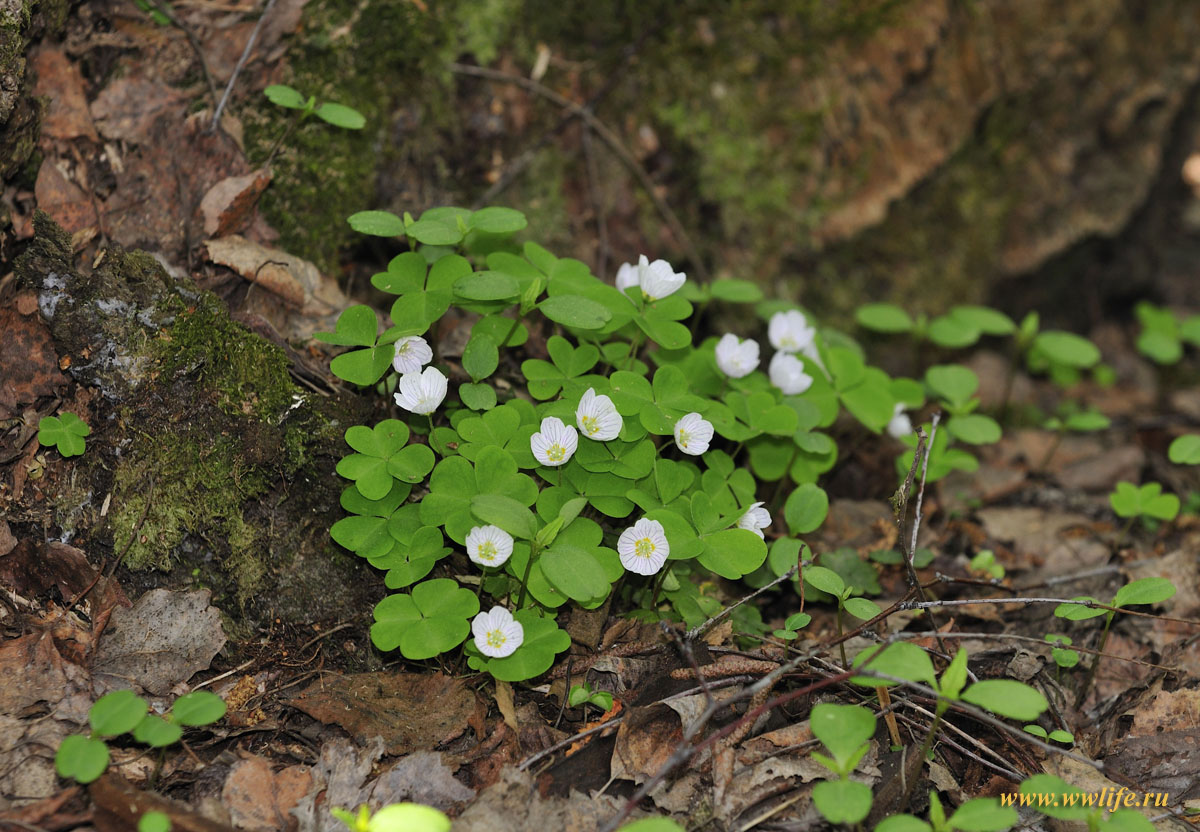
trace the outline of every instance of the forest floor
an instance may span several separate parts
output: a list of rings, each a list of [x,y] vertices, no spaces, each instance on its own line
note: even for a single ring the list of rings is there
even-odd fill
[[[1145,809],[1159,828],[1194,828],[1200,788],[1200,483],[1194,471],[1167,462],[1168,443],[1200,423],[1200,389],[1180,383],[1195,366],[1162,372],[1137,352],[1133,328],[1109,323],[1090,333],[1116,374],[1110,387],[1083,380],[1068,391],[1018,372],[1010,390],[1011,426],[999,442],[981,449],[978,473],[949,475],[924,492],[919,543],[932,557],[918,572],[925,594],[944,601],[1113,595],[1128,580],[1158,576],[1178,590],[1167,603],[1117,616],[1100,657],[1095,654],[1104,617],[1074,623],[1053,616],[1055,604],[1018,601],[946,606],[923,618],[906,609],[843,636],[831,607],[809,604],[812,623],[790,644],[770,635],[802,602],[788,583],[747,601],[764,622],[762,635],[735,634],[727,618],[688,641],[679,630],[633,621],[610,607],[568,623],[575,645],[544,677],[513,687],[460,667],[372,658],[366,609],[303,624],[281,620],[238,627],[236,605],[217,610],[211,590],[186,582],[145,591],[147,579],[120,566],[123,544],[79,527],[63,535],[63,505],[79,461],[37,444],[38,419],[69,409],[93,426],[88,443],[103,444],[115,409],[103,395],[66,375],[73,360],[41,317],[37,295],[0,275],[0,593],[0,830],[132,829],[144,811],[164,810],[180,830],[332,830],[340,827],[327,810],[410,800],[444,808],[465,829],[599,829],[640,799],[630,819],[658,810],[692,829],[801,829],[822,823],[811,802],[811,783],[823,777],[806,717],[813,702],[849,690],[826,683],[839,674],[840,642],[853,654],[892,632],[938,630],[914,641],[939,656],[946,645],[968,649],[977,675],[1020,679],[1042,690],[1051,704],[1041,728],[1068,731],[1074,741],[1043,744],[951,710],[923,775],[950,803],[1011,792],[1022,777],[1048,771],[1089,791],[1166,792],[1169,806]],[[142,18],[115,16],[102,28],[75,21],[61,44],[40,43],[30,57],[50,106],[42,128],[36,188],[6,192],[18,248],[33,236],[33,211],[43,209],[71,234],[78,269],[89,274],[110,242],[147,247],[177,276],[220,295],[234,318],[286,345],[293,377],[322,390],[342,389],[308,339],[348,304],[343,281],[272,247],[275,236],[255,207],[271,176],[247,162],[236,118],[210,133],[211,109],[186,115],[182,106],[206,86],[191,75],[192,45]],[[897,549],[900,533],[887,498],[897,485],[892,460],[903,448],[885,435],[851,442],[829,479],[830,517],[808,542],[816,553],[850,551],[878,583],[870,592],[885,610],[911,593],[904,568],[877,555]],[[228,715],[157,754],[126,737],[112,741],[109,772],[85,789],[56,776],[52,759],[64,736],[85,731],[89,705],[103,692],[132,685],[159,706],[188,691],[207,688],[224,698]],[[896,692],[899,751],[881,727],[858,771],[877,794],[870,824],[896,810],[931,718],[928,698]],[[1185,504],[1174,522],[1124,526],[1107,499],[1120,481],[1160,481]],[[1068,398],[1088,403],[1112,420],[1104,431],[1062,438],[1031,420]],[[1003,409],[1009,359],[982,348],[963,361],[979,375],[983,410]],[[238,83],[256,89],[273,79],[290,19],[285,14],[259,43],[265,55]],[[241,35],[201,45],[217,80],[230,77],[250,26],[231,16]],[[615,696],[612,710],[565,706],[566,691],[584,681]],[[1081,658],[1076,668],[1057,667],[1046,635],[1068,635]],[[704,750],[685,758],[685,733],[702,713],[711,718]],[[730,606],[752,590],[725,582],[716,589]],[[973,558],[987,549],[1004,572],[998,578]],[[382,595],[382,582],[363,565],[358,578]],[[93,519],[98,530],[110,508],[103,496]],[[728,699],[728,708],[706,714],[711,698]],[[350,263],[352,283],[374,266]],[[929,801],[918,788],[913,810],[922,815]],[[88,77],[114,79],[100,89],[84,81]]]

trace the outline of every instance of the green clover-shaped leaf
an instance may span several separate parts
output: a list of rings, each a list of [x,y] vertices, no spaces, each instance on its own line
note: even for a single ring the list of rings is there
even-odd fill
[[[374,611],[375,622],[370,629],[372,641],[380,650],[386,651],[399,648],[402,655],[411,660],[427,659],[452,649],[461,643],[470,632],[469,618],[479,612],[479,601],[471,591],[460,587],[455,579],[439,578],[422,582],[414,587],[410,594],[396,594],[387,596],[376,605]]]
[[[75,414],[63,411],[58,417],[52,416],[45,417],[39,421],[38,442],[44,446],[55,445],[63,457],[79,456],[84,452],[86,444],[84,438],[92,433],[90,427]]]

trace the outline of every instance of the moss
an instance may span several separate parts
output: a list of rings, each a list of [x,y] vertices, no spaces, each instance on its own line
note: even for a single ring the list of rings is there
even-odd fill
[[[222,302],[210,294],[204,293],[194,306],[180,313],[169,330],[155,345],[156,358],[164,373],[191,372],[211,394],[217,407],[226,414],[251,416],[259,420],[278,420],[293,402],[296,391],[288,373],[289,362],[281,350],[231,320]]]

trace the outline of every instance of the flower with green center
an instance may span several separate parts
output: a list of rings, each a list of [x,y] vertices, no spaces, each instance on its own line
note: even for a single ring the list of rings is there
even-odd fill
[[[759,345],[755,341],[748,339],[743,341],[733,334],[729,332],[721,338],[715,349],[715,358],[718,369],[728,377],[737,379],[742,378],[754,371],[760,362]]]
[[[511,535],[494,525],[472,527],[465,540],[468,557],[471,561],[483,567],[495,567],[504,564],[512,554],[514,541]]]
[[[394,347],[393,368],[399,373],[419,373],[425,365],[432,361],[433,355],[429,345],[421,336],[407,336],[396,341]]]
[[[608,395],[596,395],[594,388],[589,388],[583,395],[576,411],[577,423],[584,436],[597,441],[608,441],[614,439],[619,435],[623,425],[623,420]]]
[[[713,425],[698,414],[694,412],[686,415],[677,422],[674,428],[675,443],[683,453],[697,456],[702,454],[708,449],[714,433]]]
[[[653,575],[661,570],[670,552],[670,547],[665,535],[665,529],[659,521],[643,518],[621,533],[618,541],[617,548],[621,563],[628,571],[643,575]]]
[[[472,621],[472,631],[476,647],[485,655],[492,658],[502,658],[510,655],[522,644],[524,633],[522,625],[516,621],[508,610],[500,606],[494,606],[489,612],[479,612]]]
[[[578,434],[575,428],[564,423],[558,417],[546,417],[541,422],[540,431],[532,435],[530,441],[532,453],[540,464],[551,467],[561,466],[571,459],[577,448],[578,442]]]
[[[808,325],[805,316],[798,309],[775,313],[771,318],[768,327],[768,335],[771,345],[777,350],[788,353],[801,351],[814,341],[816,333],[814,328]]]

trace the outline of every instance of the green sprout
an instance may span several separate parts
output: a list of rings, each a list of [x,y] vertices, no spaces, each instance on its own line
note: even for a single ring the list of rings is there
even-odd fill
[[[334,102],[318,101],[314,95],[306,96],[288,85],[276,84],[266,87],[263,91],[268,100],[281,107],[296,111],[297,115],[291,121],[273,145],[268,155],[266,164],[269,165],[282,145],[295,129],[308,117],[314,116],[333,126],[350,130],[361,130],[365,125],[365,119],[363,115],[351,107]]]
[[[1078,603],[1062,603],[1054,609],[1054,616],[1075,622],[1105,615],[1105,622],[1096,652],[1086,677],[1077,695],[1076,708],[1082,704],[1095,677],[1116,610],[1128,606],[1160,603],[1172,597],[1176,591],[1174,584],[1165,578],[1151,577],[1133,581],[1121,587],[1108,606],[1115,609],[1109,609]],[[1071,601],[1099,603],[1093,596],[1077,596]]]
[[[873,602],[864,598],[851,596],[862,591],[853,586],[847,586],[840,575],[831,569],[820,566],[809,566],[803,572],[804,581],[815,588],[832,595],[838,605],[837,618],[838,636],[842,636],[843,630],[842,613],[847,612],[857,618],[864,620],[873,618],[881,613],[881,608]],[[843,666],[849,665],[846,655],[844,642],[839,642]]]
[[[1060,414],[1050,417],[1044,422],[1043,427],[1055,433],[1054,440],[1037,466],[1037,470],[1044,472],[1066,433],[1079,433],[1094,432],[1107,429],[1112,422],[1095,408],[1082,410],[1073,402],[1069,402],[1060,409]]]
[[[1069,745],[1074,744],[1074,737],[1072,733],[1061,729],[1058,729],[1048,732],[1038,724],[1029,724],[1024,726],[1024,730],[1031,735],[1057,742]]]
[[[609,711],[613,706],[613,695],[606,691],[593,691],[587,682],[582,684],[572,685],[568,695],[568,706],[572,708],[582,707],[586,715],[586,708],[590,705],[597,708],[603,713]]]
[[[1177,464],[1200,465],[1200,435],[1189,434],[1174,438],[1168,449],[1168,457],[1171,462]]]
[[[399,803],[385,806],[372,814],[366,805],[360,806],[357,813],[335,807],[330,810],[331,814],[343,823],[352,832],[449,832],[451,825],[449,818],[441,811],[429,806],[413,803]]]
[[[1178,363],[1182,358],[1184,341],[1200,348],[1200,315],[1192,315],[1182,321],[1169,310],[1142,300],[1135,307],[1135,314],[1142,326],[1136,341],[1138,351],[1160,365],[1170,365]]]
[[[1137,520],[1141,519],[1145,525],[1158,521],[1172,521],[1178,515],[1180,508],[1180,500],[1175,494],[1162,494],[1162,484],[1155,482],[1147,483],[1139,487],[1127,481],[1118,482],[1114,490],[1109,496],[1110,505],[1117,516],[1127,520],[1119,535],[1115,546],[1119,548]]]
[[[869,749],[869,741],[874,734],[876,723],[874,714],[863,706],[822,703],[814,706],[810,715],[810,725],[814,736],[822,743],[829,755],[812,752],[812,758],[836,775],[837,779],[821,781],[814,786],[812,793],[813,803],[821,814],[832,824],[857,824],[866,818],[870,811],[872,800],[871,788],[848,777]]]
[[[1080,658],[1078,652],[1068,648],[1073,642],[1069,637],[1055,634],[1046,634],[1045,640],[1051,644],[1051,656],[1056,665],[1056,682],[1060,677],[1061,669],[1071,669],[1078,665]]]
[[[43,417],[39,422],[38,441],[43,446],[57,446],[58,451],[64,458],[83,454],[86,447],[84,438],[92,433],[90,427],[73,413],[64,412],[57,416]]]
[[[118,690],[105,695],[96,701],[89,710],[90,733],[66,736],[55,755],[55,768],[59,775],[85,785],[95,780],[108,768],[109,752],[104,740],[131,732],[135,740],[154,748],[164,748],[180,740],[184,727],[204,726],[215,722],[224,717],[226,706],[220,697],[206,691],[196,691],[178,698],[167,713],[162,716],[150,713],[148,703],[128,690]]]
[[[982,573],[994,580],[1002,580],[1006,573],[1003,565],[997,562],[994,551],[989,549],[985,549],[978,552],[970,561],[970,570],[977,572]]]

